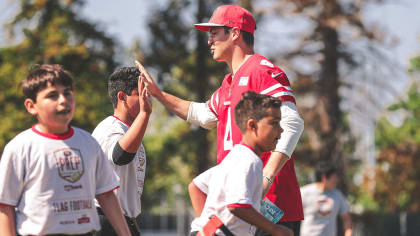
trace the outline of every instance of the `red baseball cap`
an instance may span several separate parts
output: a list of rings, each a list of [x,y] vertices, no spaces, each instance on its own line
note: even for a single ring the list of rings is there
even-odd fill
[[[217,8],[214,12],[208,23],[203,23],[195,24],[194,27],[199,30],[204,31],[209,31],[211,27],[217,26],[238,27],[239,29],[253,34],[255,29],[256,23],[254,18],[252,14],[247,10],[238,5],[222,5]]]

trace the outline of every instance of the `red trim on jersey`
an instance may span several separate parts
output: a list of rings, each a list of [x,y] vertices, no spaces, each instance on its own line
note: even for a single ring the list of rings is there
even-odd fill
[[[114,191],[115,190],[120,188],[120,186],[116,186],[116,187],[108,191],[98,194],[96,195],[100,195],[109,193]]]
[[[208,105],[209,108],[212,113],[216,116],[218,116],[218,115],[215,111],[215,109],[214,111],[211,105],[211,102],[213,101],[209,100]]]
[[[74,130],[70,125],[68,130],[66,133],[62,134],[45,133],[37,129],[36,126],[39,124],[36,124],[32,126],[32,131],[44,137],[52,139],[60,140],[64,140],[69,138],[73,136],[74,132]]]
[[[15,206],[3,203],[0,203],[0,206],[6,206],[11,207],[15,207]]]
[[[245,204],[236,203],[232,204],[228,204],[227,207],[243,208],[250,208],[253,206],[250,204]]]
[[[120,121],[121,122],[128,127],[132,126],[128,124],[123,121],[116,116],[113,115],[113,117]]]
[[[283,96],[282,96],[279,98],[283,101],[281,102],[291,102],[295,104],[296,106],[296,101],[294,97],[293,96],[285,95]]]
[[[240,142],[240,144],[248,148],[255,153],[254,149],[250,146],[242,142]]]

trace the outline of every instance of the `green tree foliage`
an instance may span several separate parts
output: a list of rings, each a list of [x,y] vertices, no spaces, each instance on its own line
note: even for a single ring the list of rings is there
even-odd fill
[[[20,10],[8,24],[8,28],[12,36],[17,43],[0,49],[0,88],[2,92],[0,96],[0,109],[4,115],[2,119],[3,124],[0,128],[0,147],[2,151],[4,145],[19,132],[31,126],[35,121],[26,111],[23,105],[23,100],[20,83],[26,76],[32,65],[37,64],[61,64],[73,74],[75,87],[76,101],[76,110],[74,119],[72,124],[91,131],[102,118],[111,110],[106,93],[106,78],[113,70],[116,64],[114,60],[114,41],[99,30],[97,26],[81,18],[78,13],[84,1],[78,0],[57,1],[53,0],[20,0]]]
[[[354,150],[354,139],[351,134],[346,114],[350,109],[371,108],[377,98],[366,97],[361,105],[353,98],[363,96],[365,89],[373,85],[384,86],[379,81],[383,75],[380,71],[387,66],[386,57],[374,46],[381,42],[375,33],[375,29],[367,27],[361,18],[362,12],[368,3],[382,2],[376,0],[354,1],[347,1],[331,0],[325,1],[303,0],[298,1],[286,0],[274,4],[265,10],[284,20],[301,20],[308,24],[308,27],[301,31],[293,33],[290,37],[296,44],[291,48],[281,52],[274,52],[273,57],[278,58],[277,63],[281,66],[290,71],[289,76],[294,82],[292,86],[297,99],[299,109],[305,121],[305,129],[294,156],[302,170],[312,166],[320,160],[325,160],[334,162],[340,170],[340,188],[346,193],[347,172],[349,160]],[[381,68],[372,73],[367,65],[373,65],[372,68]],[[356,104],[353,108],[348,105]],[[375,58],[381,58],[380,62]],[[362,113],[366,110],[358,111]]]
[[[377,163],[374,194],[373,198],[388,211],[402,211],[419,212],[420,210],[420,144],[420,90],[417,83],[413,83],[407,94],[407,99],[400,102],[389,107],[389,112],[398,111],[403,111],[404,119],[403,124],[395,128],[386,118],[382,118],[378,123],[376,133],[376,146],[380,151],[377,159]],[[412,66],[411,70],[414,76],[418,76],[418,71],[420,71],[419,57],[412,59]]]

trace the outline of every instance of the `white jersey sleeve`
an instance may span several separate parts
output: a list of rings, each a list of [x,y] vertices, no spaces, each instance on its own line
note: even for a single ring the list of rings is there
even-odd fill
[[[202,173],[193,179],[193,182],[203,193],[208,194],[208,185],[211,178],[212,174],[215,170],[217,166],[215,166],[211,168]]]
[[[235,154],[226,158],[230,158],[229,167],[230,167],[225,180],[224,186],[226,186],[224,195],[225,195],[226,206],[254,205],[255,194],[257,194],[259,200],[261,200],[262,182],[262,163],[254,153],[248,154],[252,152],[246,147],[241,146],[239,148],[230,152],[236,151]],[[250,159],[251,154],[254,157]]]
[[[19,158],[19,157],[16,153],[12,151],[11,145],[6,145],[2,157],[0,161],[0,203],[13,206],[17,206],[19,200],[23,190],[25,174],[25,164],[26,162]],[[6,187],[8,186],[14,186],[12,187]]]
[[[283,130],[283,131],[274,151],[284,153],[290,158],[304,129],[304,122],[298,113],[296,105],[292,102],[284,101],[281,106],[281,119],[280,124]]]
[[[119,180],[117,175],[115,174],[111,165],[106,159],[106,157],[104,153],[98,143],[98,155],[96,169],[96,187],[95,194],[98,195],[115,189],[119,187]]]
[[[187,121],[192,124],[200,126],[206,129],[210,129],[215,127],[217,124],[218,117],[210,110],[209,105],[208,107],[209,102],[205,103],[201,103],[191,102],[189,108],[188,112]]]

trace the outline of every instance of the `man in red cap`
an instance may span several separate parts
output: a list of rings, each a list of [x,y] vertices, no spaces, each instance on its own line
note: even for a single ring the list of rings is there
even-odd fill
[[[300,222],[303,218],[302,202],[299,187],[294,168],[294,162],[292,156],[293,151],[303,130],[304,123],[297,110],[295,98],[288,79],[284,72],[266,58],[254,52],[254,31],[256,27],[256,23],[251,13],[238,5],[222,5],[216,9],[208,23],[195,24],[195,28],[202,31],[209,31],[208,43],[214,60],[226,62],[232,72],[226,75],[219,89],[214,92],[210,100],[204,103],[198,103],[184,100],[160,90],[154,81],[140,63],[136,62],[142,72],[147,78],[145,85],[149,93],[177,115],[191,123],[209,129],[217,126],[217,164],[221,162],[230,151],[234,145],[239,143],[242,137],[240,130],[234,121],[234,109],[244,92],[251,91],[276,97],[282,100],[281,112],[282,116],[281,126],[284,130],[274,152],[261,154],[264,164],[264,192],[267,198],[285,212],[279,223],[293,230],[295,235],[299,235]],[[205,182],[198,182],[201,178],[197,178],[190,184],[189,188],[201,191],[190,191],[191,200],[196,214],[200,215],[204,204],[206,195]],[[256,235],[267,235],[261,231]]]

